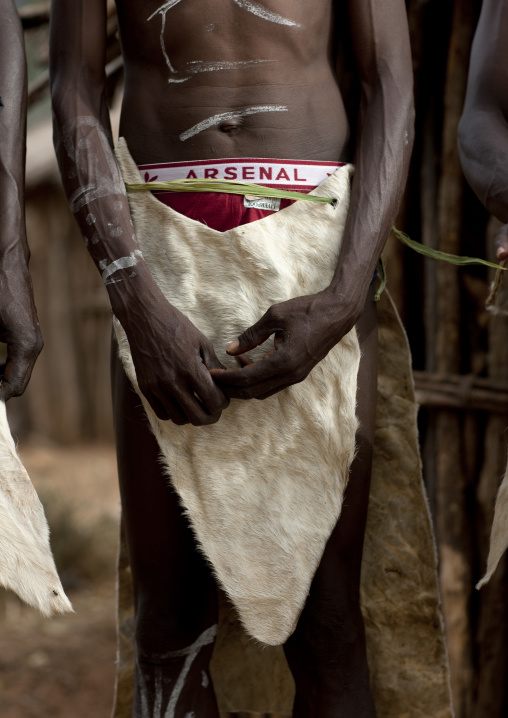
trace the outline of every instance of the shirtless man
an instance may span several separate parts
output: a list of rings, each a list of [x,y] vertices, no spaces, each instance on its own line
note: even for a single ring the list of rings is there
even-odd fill
[[[335,275],[327,291],[286,301],[268,312],[229,347],[230,354],[243,354],[276,331],[276,349],[267,360],[224,372],[209,340],[163,297],[137,251],[125,195],[113,157],[105,91],[106,0],[52,0],[51,63],[56,148],[66,191],[92,258],[104,276],[113,310],[127,333],[140,388],[159,418],[198,426],[219,421],[231,398],[262,399],[302,379],[355,324],[363,351],[358,384],[358,449],[342,514],[329,541],[296,630],[284,647],[296,683],[295,718],[372,717],[375,713],[369,686],[363,625],[359,607],[359,578],[369,490],[376,394],[376,320],[372,277],[398,208],[406,178],[413,137],[412,74],[405,6],[401,0],[342,0],[339,9],[348,11],[348,23],[338,23],[331,0],[309,3],[302,0],[158,0],[117,2],[125,71],[125,89],[120,128],[136,164],[252,157],[354,162],[356,166],[347,225]],[[137,657],[133,716],[160,716],[168,704],[188,647],[217,620],[216,585],[158,463],[158,446],[147,425],[146,417],[117,360],[113,355],[113,390],[121,493],[135,593]],[[219,714],[207,671],[213,646],[210,641],[198,651],[171,715],[216,718]],[[351,36],[362,93],[354,147],[335,71],[334,51],[340,31]],[[149,696],[141,696],[140,685],[148,686]],[[155,666],[161,679],[155,692]]]
[[[28,269],[29,253],[26,237],[24,205],[24,167],[26,140],[26,95],[27,85],[23,35],[20,20],[13,0],[0,0],[0,218],[0,342],[7,344],[7,362],[0,367],[0,400],[5,401],[24,392],[34,365],[43,345],[35,308],[31,281]]]
[[[508,258],[508,48],[508,0],[484,0],[481,13],[472,48],[465,105],[459,126],[458,141],[462,168],[470,185],[487,210],[505,224],[495,234],[495,246],[496,258],[500,261]]]

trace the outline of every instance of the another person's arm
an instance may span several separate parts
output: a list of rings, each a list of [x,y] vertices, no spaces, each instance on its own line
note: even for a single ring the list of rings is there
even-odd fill
[[[496,256],[499,261],[508,258],[508,0],[484,0],[478,26],[472,48],[465,105],[459,127],[458,140],[461,163],[468,182],[486,208],[506,225],[496,233],[495,244]]]
[[[26,237],[24,205],[24,175],[26,132],[26,102],[27,80],[22,28],[13,0],[0,0],[0,237],[0,342],[7,344],[7,362],[0,369],[0,399],[5,400],[23,393],[29,380],[35,362],[43,346],[34,303],[32,285],[28,269],[29,253]]]
[[[264,360],[247,365],[247,357],[240,357],[243,369],[211,372],[230,397],[249,398],[265,398],[287,386],[303,380],[312,369],[355,324],[362,313],[374,271],[395,219],[405,186],[413,140],[412,66],[405,6],[403,0],[349,0],[350,29],[362,91],[355,157],[355,168],[348,219],[338,263],[333,280],[328,289],[316,295],[300,297],[271,307],[263,317],[228,347],[229,354],[242,355],[275,334],[274,350]]]
[[[65,190],[89,252],[104,280],[113,311],[120,321],[127,335],[140,388],[158,417],[178,423],[209,424],[218,420],[228,401],[212,379],[208,370],[221,366],[210,343],[185,316],[167,302],[148,271],[136,241],[123,182],[113,152],[109,115],[105,96],[106,0],[53,0],[51,11],[50,67],[54,118],[54,141]]]

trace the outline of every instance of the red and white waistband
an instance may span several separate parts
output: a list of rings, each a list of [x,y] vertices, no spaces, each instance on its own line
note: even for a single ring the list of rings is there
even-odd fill
[[[195,161],[178,162],[155,164],[145,164],[138,167],[145,182],[178,180],[191,178],[204,179],[234,180],[294,190],[311,189],[315,188],[336,170],[346,163],[252,158],[226,158]]]

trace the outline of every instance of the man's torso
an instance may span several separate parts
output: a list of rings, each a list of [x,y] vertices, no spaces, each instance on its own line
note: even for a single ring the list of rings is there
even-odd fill
[[[117,0],[120,29],[125,65],[125,90],[120,129],[137,164],[223,157],[274,157],[294,159],[348,161],[349,127],[334,69],[334,17],[331,0],[213,0],[153,0],[141,3],[130,0]]]

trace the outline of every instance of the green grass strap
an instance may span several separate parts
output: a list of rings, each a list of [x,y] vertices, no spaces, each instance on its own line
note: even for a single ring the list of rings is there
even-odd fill
[[[410,248],[418,253],[430,258],[438,260],[442,260],[457,266],[464,266],[478,264],[492,268],[506,270],[506,268],[494,263],[478,258],[463,256],[459,256],[439,251],[426,246],[414,240],[410,239],[408,235],[394,227],[391,229],[397,239]]]
[[[307,194],[300,192],[275,189],[252,183],[246,183],[234,180],[196,179],[191,179],[156,181],[145,183],[129,183],[125,185],[128,192],[159,191],[184,192],[210,192],[245,195],[251,195],[257,197],[279,198],[284,199],[308,201],[336,205],[337,199]]]

